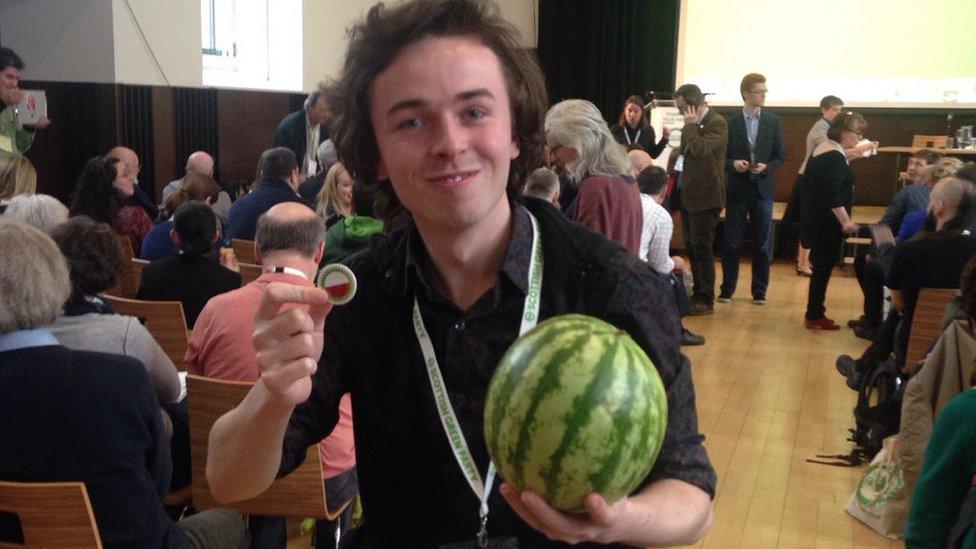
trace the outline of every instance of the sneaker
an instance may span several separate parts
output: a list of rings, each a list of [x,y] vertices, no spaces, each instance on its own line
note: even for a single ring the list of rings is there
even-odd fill
[[[693,302],[689,304],[689,315],[693,316],[708,315],[714,313],[714,309],[713,305],[700,302]]]
[[[865,324],[859,324],[855,326],[853,330],[856,337],[870,341],[874,341],[876,337],[877,333],[877,328],[869,326]]]
[[[756,305],[765,305],[767,302],[765,295],[758,295],[753,297],[752,303]]]
[[[692,346],[703,345],[705,342],[705,338],[702,336],[689,331],[686,328],[682,328],[682,332],[680,336],[680,345],[685,346]]]
[[[730,303],[732,299],[732,298],[731,294],[727,294],[723,293],[717,297],[716,301],[720,303]]]
[[[840,328],[834,321],[826,317],[822,317],[815,319],[805,319],[805,328],[813,330],[823,330],[830,331],[839,330]]]

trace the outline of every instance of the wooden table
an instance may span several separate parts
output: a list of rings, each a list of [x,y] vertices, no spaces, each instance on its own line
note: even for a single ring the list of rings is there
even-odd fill
[[[918,151],[926,149],[923,147],[897,146],[887,146],[877,148],[877,153],[894,153],[899,155],[907,153],[912,154]],[[976,156],[976,149],[963,149],[955,148],[951,149],[941,148],[932,148],[931,150],[943,155],[950,156]]]

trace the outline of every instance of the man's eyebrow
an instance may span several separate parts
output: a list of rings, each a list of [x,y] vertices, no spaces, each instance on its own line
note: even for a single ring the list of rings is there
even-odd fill
[[[394,115],[398,111],[415,108],[421,108],[427,105],[427,102],[418,98],[399,101],[389,108],[386,114],[387,117]],[[457,101],[465,101],[477,98],[484,98],[493,99],[496,97],[486,88],[476,88],[478,89],[467,90],[459,93],[454,96]]]

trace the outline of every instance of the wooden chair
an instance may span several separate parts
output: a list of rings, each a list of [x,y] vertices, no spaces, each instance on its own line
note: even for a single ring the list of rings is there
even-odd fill
[[[102,545],[91,505],[84,483],[77,482],[27,483],[0,481],[0,510],[14,514],[19,518],[23,535],[24,545],[0,542],[0,547],[102,548]]]
[[[104,300],[112,309],[121,314],[133,316],[139,318],[156,341],[177,367],[180,370],[188,347],[189,337],[182,304],[177,301],[149,301],[129,299],[108,295],[103,295]]]
[[[217,419],[240,403],[254,384],[249,382],[227,381],[191,375],[187,375],[187,402],[188,406],[192,476],[192,496],[194,507],[200,510],[216,507],[228,507],[246,514],[286,517],[310,517],[333,520],[342,513],[346,506],[333,510],[327,509],[319,449],[316,444],[308,448],[304,462],[289,475],[275,480],[265,492],[251,499],[229,504],[218,503],[212,496],[206,476],[206,466],[208,455],[208,440],[212,426]]]
[[[259,264],[256,260],[254,249],[254,240],[232,239],[231,244],[238,262],[242,263]]]
[[[119,235],[125,261],[122,272],[120,274],[116,285],[104,293],[130,299],[135,297],[141,280],[141,268],[136,274],[132,261],[134,258],[134,253],[132,243],[128,235]]]
[[[250,283],[262,275],[262,266],[255,264],[239,262],[240,272],[242,279],[242,285]]]
[[[905,369],[910,370],[914,368],[914,364],[923,359],[929,346],[940,334],[943,318],[947,307],[952,298],[958,293],[959,289],[927,288],[922,288],[917,299],[911,325],[908,346],[906,353]]]
[[[947,145],[947,135],[913,135],[912,147],[915,148],[944,149]]]
[[[871,240],[875,248],[896,244],[896,240],[889,226],[885,224],[876,223],[868,226],[869,231],[871,236]]]

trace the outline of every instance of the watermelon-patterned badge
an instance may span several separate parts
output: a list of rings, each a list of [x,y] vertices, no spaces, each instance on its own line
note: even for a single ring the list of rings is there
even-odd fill
[[[357,289],[357,282],[354,274],[349,268],[341,264],[329,264],[322,268],[319,273],[317,279],[317,286],[329,292],[329,301],[336,305],[343,305],[351,301],[355,294]]]

